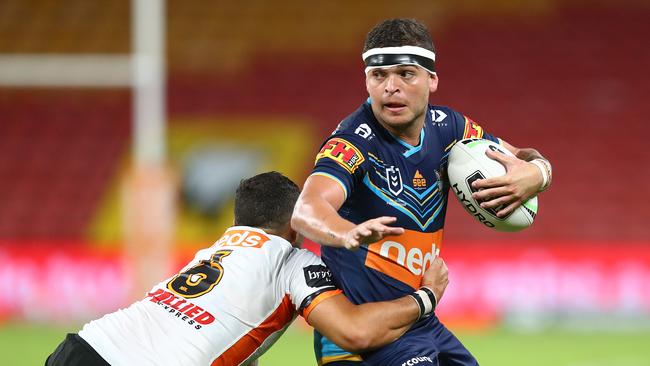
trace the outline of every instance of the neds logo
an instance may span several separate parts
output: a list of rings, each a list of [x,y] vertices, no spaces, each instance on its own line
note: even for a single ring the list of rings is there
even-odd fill
[[[259,248],[266,242],[271,239],[260,233],[244,230],[229,230],[215,243],[220,246],[231,246],[252,247]]]
[[[424,233],[405,229],[405,233],[399,236],[394,236],[388,237],[381,241],[369,245],[365,265],[390,276],[415,288],[419,287],[422,274],[428,268],[439,253],[439,248],[442,238],[442,229],[432,233]]]
[[[380,255],[393,260],[401,266],[409,269],[409,271],[415,275],[422,275],[424,271],[433,261],[439,252],[435,243],[431,243],[430,251],[425,249],[424,251],[416,247],[408,249],[403,245],[397,242],[388,240],[382,243],[380,250]]]

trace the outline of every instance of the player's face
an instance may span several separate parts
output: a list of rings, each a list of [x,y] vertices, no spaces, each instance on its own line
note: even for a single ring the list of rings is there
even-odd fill
[[[373,69],[368,71],[366,75],[366,86],[371,99],[371,103],[374,115],[386,128],[398,130],[409,127],[417,122],[423,123],[430,93],[434,92],[437,88],[437,76],[432,75],[422,68],[411,65],[400,65],[392,67]]]

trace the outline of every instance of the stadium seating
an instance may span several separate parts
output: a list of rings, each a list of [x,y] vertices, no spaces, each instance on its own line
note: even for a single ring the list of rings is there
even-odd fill
[[[533,227],[513,238],[520,239],[642,240],[650,237],[650,227],[644,222],[642,202],[650,202],[650,154],[645,147],[645,118],[648,114],[650,50],[646,46],[648,8],[636,5],[586,8],[560,5],[522,20],[500,15],[479,16],[458,14],[446,18],[446,24],[431,23],[439,55],[440,90],[431,101],[456,108],[516,146],[535,146],[555,163],[555,185],[540,198],[540,217]],[[322,137],[365,98],[359,51],[365,29],[391,12],[379,10],[362,18],[369,3],[348,4],[345,13],[324,2],[278,9],[272,3],[260,0],[245,3],[208,2],[169,1],[169,114],[171,124],[181,117],[238,114],[285,116],[308,116],[317,121]],[[129,146],[130,94],[122,89],[97,92],[0,89],[0,238],[82,237],[99,202]],[[52,17],[56,1],[8,1],[1,12],[0,52],[128,52],[128,2],[103,1],[109,10],[98,12],[88,5],[67,16],[76,29],[57,29]],[[503,234],[465,228],[474,223],[452,202],[446,235],[456,238],[502,240]],[[434,23],[447,8],[422,1],[424,20]],[[321,13],[339,21],[334,29],[303,15]],[[37,10],[34,17],[17,17],[26,2]],[[53,39],[42,39],[43,29],[52,31]]]
[[[65,238],[82,238],[99,201],[116,171],[117,165],[128,146],[130,102],[128,93],[118,91],[98,93],[74,91],[63,92],[3,90],[0,105],[3,117],[0,123],[0,194],[3,198],[0,208],[0,238],[8,239]]]

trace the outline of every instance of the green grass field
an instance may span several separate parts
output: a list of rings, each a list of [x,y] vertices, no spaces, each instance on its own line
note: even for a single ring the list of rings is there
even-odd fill
[[[650,332],[617,333],[591,333],[560,331],[548,331],[541,333],[519,333],[503,330],[498,330],[479,334],[459,331],[458,335],[484,366],[650,366]],[[47,356],[64,337],[66,332],[75,332],[79,327],[54,327],[10,324],[0,327],[0,365],[13,366],[42,365]],[[295,327],[288,330],[273,348],[262,357],[261,366],[300,365],[316,365],[311,350],[311,333]]]

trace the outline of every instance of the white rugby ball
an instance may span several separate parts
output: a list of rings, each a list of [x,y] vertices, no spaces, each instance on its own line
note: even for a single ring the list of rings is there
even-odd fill
[[[500,231],[511,232],[518,231],[528,227],[532,224],[537,213],[538,201],[536,196],[531,198],[506,217],[500,218],[496,215],[499,209],[485,209],[480,207],[480,203],[472,198],[472,193],[478,191],[470,186],[475,180],[500,176],[506,173],[505,167],[500,163],[490,158],[486,154],[487,149],[495,150],[514,157],[511,152],[494,142],[484,139],[464,139],[456,143],[452,148],[449,154],[448,167],[448,175],[451,188],[466,211],[484,226]]]

